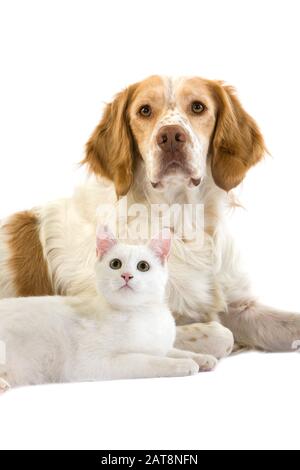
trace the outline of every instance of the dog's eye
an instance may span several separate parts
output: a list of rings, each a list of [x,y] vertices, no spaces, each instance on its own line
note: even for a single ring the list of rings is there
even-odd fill
[[[137,269],[142,272],[146,272],[149,271],[150,267],[149,263],[145,261],[140,261],[137,266]]]
[[[194,101],[191,106],[192,112],[196,114],[198,114],[202,113],[205,109],[205,105],[199,101]]]
[[[120,269],[122,266],[122,264],[121,260],[120,260],[116,258],[116,259],[111,260],[109,266],[110,264],[110,268],[116,270]]]
[[[150,105],[143,105],[139,110],[139,114],[144,117],[150,117],[152,113],[152,111]]]

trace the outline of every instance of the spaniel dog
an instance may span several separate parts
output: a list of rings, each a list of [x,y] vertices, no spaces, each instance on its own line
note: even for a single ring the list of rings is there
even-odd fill
[[[13,215],[2,223],[0,234],[0,297],[40,295],[90,295],[96,290],[93,269],[95,258],[94,238],[100,207],[109,204],[117,207],[126,198],[128,212],[137,203],[150,209],[152,205],[202,205],[204,212],[203,238],[195,241],[176,237],[170,259],[169,304],[177,323],[177,347],[222,357],[232,353],[233,339],[241,346],[272,351],[288,351],[300,338],[300,315],[283,312],[261,305],[253,297],[248,279],[241,269],[233,241],[227,232],[225,222],[226,208],[230,203],[232,189],[241,183],[249,169],[263,158],[265,146],[260,130],[251,116],[242,107],[233,88],[221,82],[194,77],[187,78],[152,77],[132,85],[117,95],[112,103],[107,105],[100,122],[87,143],[84,163],[92,175],[84,186],[76,190],[72,198],[59,200],[42,207]],[[171,228],[176,233],[177,228],[175,223]],[[128,223],[133,223],[133,216]]]

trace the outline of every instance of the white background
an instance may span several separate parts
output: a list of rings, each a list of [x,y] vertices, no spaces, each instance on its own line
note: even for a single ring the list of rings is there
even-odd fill
[[[299,139],[300,78],[299,63],[299,1],[181,0],[112,0],[108,1],[74,0],[0,0],[0,217],[71,193],[73,186],[83,178],[76,165],[83,155],[84,144],[100,118],[103,103],[128,84],[153,73],[195,75],[222,79],[236,86],[245,108],[260,124],[271,155],[250,173],[238,192],[245,209],[235,210],[231,223],[258,295],[266,302],[279,307],[300,311],[299,284],[300,248],[299,241],[300,162]],[[271,355],[250,353],[228,359],[220,364],[216,372],[186,379],[156,380],[27,388],[14,391],[0,399],[0,448],[96,448],[100,449],[171,448],[300,448],[299,433],[300,356],[296,354]]]

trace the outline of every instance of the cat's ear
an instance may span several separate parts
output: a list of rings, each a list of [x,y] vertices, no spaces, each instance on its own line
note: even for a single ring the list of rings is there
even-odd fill
[[[100,258],[108,252],[111,248],[117,244],[117,241],[114,235],[107,226],[101,225],[97,227],[96,244],[96,253],[98,258]]]
[[[157,235],[153,237],[149,243],[149,247],[161,261],[163,263],[167,260],[170,254],[171,244],[171,233],[169,229],[165,228]]]

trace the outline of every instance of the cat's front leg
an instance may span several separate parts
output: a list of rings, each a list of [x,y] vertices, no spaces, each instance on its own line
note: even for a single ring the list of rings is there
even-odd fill
[[[168,352],[168,357],[175,358],[189,358],[193,360],[198,364],[200,371],[209,371],[213,370],[216,366],[218,362],[218,361],[214,356],[206,354],[200,354],[189,351],[174,348]]]
[[[187,376],[197,374],[199,371],[199,366],[192,358],[176,358],[153,356],[145,354],[122,354],[105,360],[104,369],[104,376],[100,378],[108,380],[119,379],[149,378],[166,377],[172,377]]]
[[[216,321],[206,323],[194,323],[181,326],[177,326],[175,346],[176,348],[194,352],[196,353],[212,355],[218,359],[229,356],[233,350],[234,340],[232,332]]]

